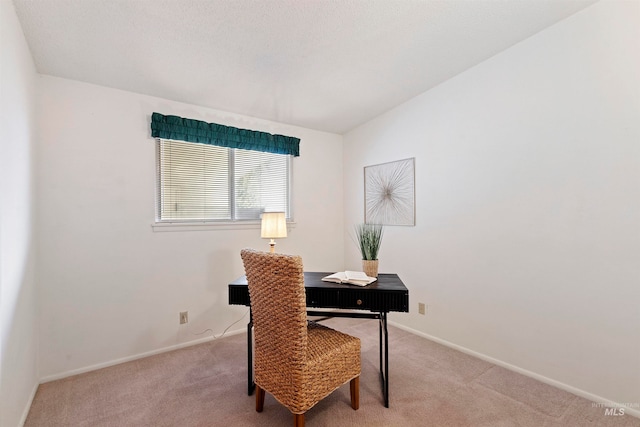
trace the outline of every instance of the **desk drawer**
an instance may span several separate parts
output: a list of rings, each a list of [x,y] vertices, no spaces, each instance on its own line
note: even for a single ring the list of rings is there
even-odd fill
[[[342,305],[350,309],[360,309],[376,311],[383,309],[386,305],[379,295],[371,293],[359,291],[350,291],[346,292],[341,292],[341,299]]]
[[[381,312],[397,311],[404,312],[408,311],[408,292],[372,292],[365,289],[356,289],[348,288],[340,291],[335,290],[330,291],[319,289],[307,290],[307,307],[314,307],[368,310],[376,312]]]

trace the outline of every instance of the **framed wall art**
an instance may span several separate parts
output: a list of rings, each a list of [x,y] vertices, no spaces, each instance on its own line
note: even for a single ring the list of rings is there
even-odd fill
[[[401,160],[364,167],[365,223],[388,225],[396,225],[415,226],[415,158]]]

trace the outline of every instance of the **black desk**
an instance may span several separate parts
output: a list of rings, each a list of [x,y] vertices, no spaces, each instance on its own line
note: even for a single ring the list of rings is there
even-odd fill
[[[314,272],[304,272],[307,308],[328,308],[348,310],[363,310],[358,312],[348,311],[328,311],[308,310],[308,316],[366,318],[379,319],[380,361],[380,370],[385,407],[389,407],[388,344],[387,314],[392,311],[401,312],[409,312],[408,290],[397,274],[380,274],[377,281],[365,287],[325,282],[320,279],[332,273]],[[242,276],[229,284],[229,304],[250,306],[250,301],[246,277]],[[252,394],[255,387],[253,380],[252,339],[252,318],[250,318],[247,328],[248,342],[248,395]]]

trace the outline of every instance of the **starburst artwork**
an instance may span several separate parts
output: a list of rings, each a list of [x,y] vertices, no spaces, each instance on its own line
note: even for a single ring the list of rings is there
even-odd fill
[[[374,224],[391,225],[415,225],[415,211],[414,158],[407,159],[371,166],[364,167],[365,180],[365,222]]]

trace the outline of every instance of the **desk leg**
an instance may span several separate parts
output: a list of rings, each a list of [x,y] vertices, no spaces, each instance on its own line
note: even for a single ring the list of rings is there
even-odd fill
[[[387,313],[381,311],[380,316],[379,330],[380,366],[380,372],[382,384],[384,403],[385,407],[389,409],[389,380],[388,373],[389,375],[388,360],[388,338],[387,317]]]
[[[255,384],[253,380],[253,349],[252,351],[253,344],[252,329],[253,327],[252,314],[250,311],[250,319],[247,325],[247,337],[248,363],[247,367],[248,373],[248,396],[252,395],[255,388]]]
[[[382,324],[383,320],[383,313],[380,313],[379,322],[379,370],[381,374],[383,383],[384,383],[383,363],[384,359],[383,354],[383,329]]]

